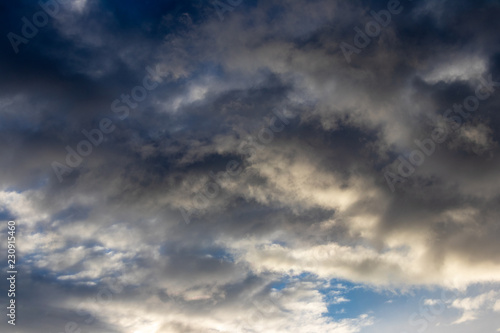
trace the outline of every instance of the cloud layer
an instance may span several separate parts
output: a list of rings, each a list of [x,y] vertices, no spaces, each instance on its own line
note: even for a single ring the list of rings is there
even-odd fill
[[[0,131],[0,213],[4,220],[15,219],[19,229],[19,319],[15,332],[94,331],[111,332],[365,332],[414,326],[406,320],[419,307],[401,310],[400,319],[361,305],[362,296],[349,296],[360,288],[384,298],[389,293],[419,300],[424,290],[458,290],[457,298],[443,303],[446,310],[439,313],[445,331],[460,331],[484,316],[484,331],[500,327],[497,319],[500,275],[499,206],[500,51],[498,41],[500,7],[497,1],[400,1],[400,12],[362,50],[346,59],[341,43],[355,45],[358,34],[389,6],[388,1],[233,1],[232,7],[218,7],[202,1],[126,2],[88,0],[51,3],[58,8],[36,34],[14,48],[6,36],[1,56]],[[23,16],[30,20],[42,8],[37,3],[2,4],[0,25],[5,36],[10,32],[23,36]],[[423,307],[438,303],[430,295]],[[426,319],[430,330],[439,321]]]

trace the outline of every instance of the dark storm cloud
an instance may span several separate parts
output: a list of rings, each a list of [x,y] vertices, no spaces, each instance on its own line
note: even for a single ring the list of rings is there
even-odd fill
[[[500,87],[495,90],[413,173],[391,193],[383,173],[398,168],[398,155],[408,158],[417,140],[428,138],[435,127],[443,124],[443,112],[474,94],[481,77],[500,81],[500,52],[498,40],[500,5],[495,1],[402,1],[403,10],[348,64],[339,45],[352,42],[356,31],[374,18],[369,13],[386,9],[388,1],[357,1],[346,3],[328,1],[243,3],[225,14],[222,22],[210,2],[152,1],[85,1],[61,6],[61,12],[15,53],[6,37],[0,57],[0,110],[1,170],[0,215],[21,221],[25,230],[22,250],[24,275],[19,300],[33,308],[20,310],[20,332],[61,331],[72,320],[85,329],[84,316],[74,315],[78,306],[93,314],[96,321],[90,328],[108,331],[188,332],[215,329],[235,331],[237,316],[245,317],[254,301],[265,301],[274,293],[283,296],[277,303],[282,312],[266,314],[269,332],[280,332],[279,320],[289,320],[296,331],[325,331],[354,332],[370,322],[366,317],[343,321],[327,321],[321,316],[326,307],[313,282],[297,280],[279,292],[269,287],[284,274],[311,273],[319,279],[337,278],[389,288],[425,284],[466,286],[480,281],[499,281],[498,209],[499,191],[498,162]],[[97,129],[102,118],[110,118],[116,128],[60,181],[50,164],[54,161],[66,164],[66,145],[75,149],[85,137],[81,130]],[[20,33],[23,15],[28,17],[40,9],[35,3],[5,3],[0,15],[1,33]],[[219,184],[219,193],[202,207],[193,200],[212,180],[210,173],[223,171],[230,160],[250,170]],[[123,118],[111,108],[114,101],[126,107],[122,94],[131,95],[148,74],[158,85]],[[288,119],[268,143],[258,137],[277,110]],[[116,277],[124,288],[108,302],[96,304],[92,299]],[[248,155],[240,147],[252,136],[261,146]],[[309,300],[312,322],[304,320],[302,296]],[[181,210],[191,213],[191,224],[185,225]]]

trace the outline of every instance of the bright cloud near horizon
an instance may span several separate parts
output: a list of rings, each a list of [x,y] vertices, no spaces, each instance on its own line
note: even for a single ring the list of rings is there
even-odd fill
[[[0,26],[4,35],[0,62],[0,222],[2,333],[176,333],[199,332],[255,333],[500,332],[500,20],[499,0],[365,0],[345,1],[225,0],[159,1],[43,0],[2,3]],[[9,294],[8,251],[9,221],[15,221],[16,276],[14,296]],[[15,299],[15,320],[8,316],[11,299]]]

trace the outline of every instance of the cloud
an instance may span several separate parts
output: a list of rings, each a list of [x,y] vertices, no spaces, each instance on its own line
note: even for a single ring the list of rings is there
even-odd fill
[[[493,304],[498,298],[498,292],[490,291],[490,292],[481,294],[477,296],[473,297],[469,297],[453,301],[452,307],[460,309],[462,312],[462,316],[453,323],[455,324],[459,324],[467,321],[476,320],[480,312],[487,310],[496,310]]]
[[[87,1],[72,1],[17,53],[10,49],[1,56],[0,131],[0,216],[17,221],[22,284],[19,332],[54,332],[73,322],[80,328],[117,332],[355,332],[381,329],[380,314],[387,323],[391,315],[359,310],[362,296],[328,290],[337,283],[352,284],[371,290],[393,292],[390,303],[380,300],[406,320],[396,296],[434,288],[466,290],[464,296],[447,305],[458,314],[452,329],[466,329],[485,314],[484,330],[490,329],[492,312],[499,311],[497,284],[500,280],[498,229],[499,170],[498,165],[499,92],[496,83],[490,84],[489,94],[447,137],[420,166],[391,192],[383,175],[388,170],[397,171],[403,156],[407,161],[436,127],[453,127],[443,114],[475,93],[484,78],[500,81],[500,60],[497,40],[499,4],[491,1],[438,1],[403,2],[404,10],[348,64],[339,45],[353,40],[356,27],[362,27],[387,6],[387,1],[325,1],[291,2],[280,0],[243,3],[220,19],[211,5],[202,1],[161,3]],[[109,118],[117,128],[60,181],[51,168],[52,161],[67,164],[67,149],[86,139],[82,131],[97,128],[102,118]],[[0,25],[7,32],[22,33],[22,16],[30,16],[40,8],[33,4],[5,4]],[[135,106],[125,101],[148,72],[149,66],[160,84]],[[231,177],[213,180],[232,163],[245,170]],[[117,98],[130,114],[122,119],[112,106]],[[482,293],[470,291],[476,285],[486,286]]]

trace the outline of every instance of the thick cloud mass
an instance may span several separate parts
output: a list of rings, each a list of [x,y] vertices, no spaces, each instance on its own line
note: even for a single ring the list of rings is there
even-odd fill
[[[408,331],[446,332],[497,331],[500,293],[500,131],[500,3],[496,1],[379,0],[244,1],[156,1],[42,0],[1,3],[0,26],[4,35],[0,59],[0,209],[3,259],[7,262],[7,220],[17,221],[17,326],[1,321],[0,331],[24,333],[73,332],[161,333],[166,332],[357,332]],[[3,277],[1,298],[6,305],[8,285]]]

